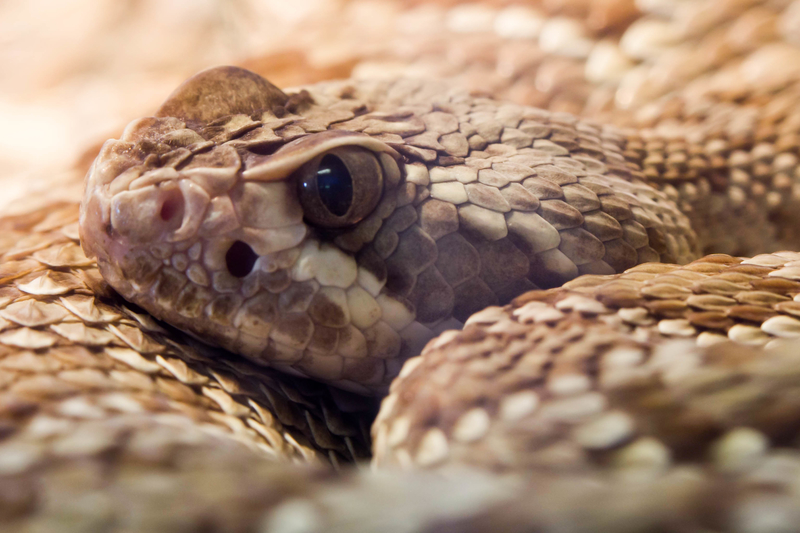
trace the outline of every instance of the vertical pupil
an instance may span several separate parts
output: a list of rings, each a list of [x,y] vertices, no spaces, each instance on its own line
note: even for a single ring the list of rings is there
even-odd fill
[[[322,158],[317,171],[317,186],[320,199],[326,208],[334,215],[340,217],[347,213],[352,203],[353,197],[353,185],[351,176],[346,166],[337,156],[327,155]]]

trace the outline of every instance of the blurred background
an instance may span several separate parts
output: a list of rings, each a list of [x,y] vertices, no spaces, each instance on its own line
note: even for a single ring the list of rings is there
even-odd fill
[[[151,114],[182,80],[202,69],[219,64],[236,64],[254,70],[283,88],[334,78],[397,76],[445,77],[471,89],[522,103],[619,124],[664,128],[692,121],[727,126],[735,112],[737,134],[768,136],[776,119],[763,111],[765,101],[775,100],[773,107],[789,107],[786,124],[800,123],[800,111],[791,111],[800,97],[800,0],[482,0],[476,3],[453,0],[121,0],[0,0],[0,212],[20,211],[29,194],[78,195],[83,175],[102,141],[117,135],[131,119]]]
[[[632,19],[634,0],[588,0],[512,2],[497,0],[478,4],[449,1],[419,2],[404,0],[155,0],[0,0],[0,124],[0,210],[13,211],[22,207],[17,200],[33,191],[50,192],[53,184],[76,183],[75,173],[84,171],[99,142],[118,134],[129,120],[151,113],[182,80],[203,68],[221,64],[238,64],[254,69],[282,87],[357,74],[374,76],[398,74],[426,75],[465,74],[467,65],[484,65],[471,74],[476,85],[489,91],[507,84],[513,70],[525,62],[507,52],[506,65],[498,70],[493,54],[485,39],[496,39],[497,18],[501,32],[525,44],[523,59],[537,39],[544,17],[561,14],[589,20],[588,31],[601,34]],[[449,33],[471,34],[475,39],[450,43]],[[543,106],[547,101],[534,98],[533,102]]]
[[[10,0],[0,2],[0,67],[5,74],[0,79],[0,119],[4,127],[0,131],[0,180],[19,186],[31,179],[65,172],[87,147],[118,132],[129,120],[152,111],[184,78],[208,66],[243,62],[257,53],[289,50],[297,28],[326,9],[334,9],[336,2],[317,0],[269,1],[231,0],[33,0],[22,2]],[[0,207],[13,200],[13,194],[5,191],[0,197]]]

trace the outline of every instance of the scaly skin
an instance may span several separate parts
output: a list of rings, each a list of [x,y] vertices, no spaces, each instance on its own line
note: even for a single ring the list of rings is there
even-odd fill
[[[76,205],[65,202],[3,221],[2,332],[2,521],[12,529],[271,531],[437,530],[444,526],[466,531],[564,531],[792,530],[798,522],[797,345],[771,342],[797,335],[795,254],[765,255],[747,261],[715,255],[686,266],[643,265],[616,278],[599,275],[578,278],[562,288],[528,294],[474,316],[462,333],[444,333],[403,369],[374,427],[376,464],[444,468],[469,465],[502,471],[506,474],[452,472],[444,479],[422,473],[338,476],[273,462],[275,456],[297,462],[347,462],[365,456],[367,414],[360,398],[282,374],[197,343],[122,302],[100,279],[96,264],[77,249]],[[742,136],[735,119],[704,122],[672,110],[658,116],[685,121],[678,131],[611,131],[600,151],[608,169],[603,179],[638,193],[641,211],[605,201],[624,233],[604,243],[599,261],[611,266],[608,242],[620,239],[641,250],[642,233],[630,220],[646,228],[647,247],[659,251],[659,259],[689,260],[700,247],[743,253],[795,245],[791,231],[796,153],[791,119],[775,130]],[[354,92],[370,105],[396,109],[396,100],[430,102],[442,92],[408,94],[391,83],[352,83]],[[585,145],[576,149],[567,117],[528,111],[535,122],[559,125],[557,146],[599,158],[591,130],[583,127]],[[401,183],[428,148],[385,136],[378,139],[401,155]],[[470,158],[508,157],[523,137],[509,128],[509,138],[485,149],[471,146]],[[441,138],[427,177],[459,164]],[[593,206],[592,197],[558,183],[566,205]],[[308,88],[312,97],[336,99],[347,82]],[[633,200],[630,194],[606,191],[583,176],[574,176],[596,195]],[[727,339],[771,347],[701,346]],[[135,141],[154,122],[140,121],[126,132]],[[569,271],[540,270],[543,286]],[[460,235],[477,251],[480,245],[457,218]],[[591,211],[581,212],[582,228],[615,229],[591,224]],[[225,123],[202,130],[203,135],[225,134]],[[293,113],[315,115],[298,97]],[[540,193],[556,191],[535,180],[527,184]],[[499,111],[491,100],[468,100]],[[564,236],[575,228],[559,228],[559,252]],[[105,267],[111,282],[127,282]],[[508,261],[496,270],[516,273]],[[669,342],[673,337],[688,337],[696,342]],[[484,270],[472,277],[488,285]],[[390,125],[403,129],[408,116]],[[142,157],[147,166],[165,163]]]
[[[724,139],[672,140],[597,125],[566,116],[470,96],[441,84],[412,81],[325,84],[286,95],[243,69],[223,68],[204,72],[180,86],[155,117],[132,122],[119,141],[108,141],[89,174],[82,214],[82,243],[90,256],[97,256],[102,274],[121,295],[181,329],[259,362],[360,392],[383,392],[405,361],[441,330],[460,326],[470,314],[489,305],[503,304],[526,290],[557,286],[581,274],[613,274],[647,261],[686,263],[737,226],[760,231],[760,242],[751,242],[743,231],[741,249],[772,248],[775,234],[765,200],[754,210],[720,209],[737,217],[716,217],[724,227],[703,224],[714,201],[728,201],[729,173]],[[304,164],[318,155],[349,146],[361,149],[356,159],[375,163],[361,175],[354,175],[354,189],[375,199],[356,223],[339,228],[311,221],[299,193]],[[771,212],[792,210],[791,187],[773,188]],[[237,242],[253,251],[259,260],[239,273],[243,257],[228,257]],[[223,99],[227,93],[239,94],[236,100]]]
[[[254,248],[273,245],[235,288],[256,301],[278,291],[268,280],[278,278],[289,293],[313,276],[312,295],[326,293],[323,279],[338,281],[342,271],[355,270],[345,292],[371,289],[378,304],[373,320],[396,324],[397,312],[385,300],[402,302],[407,328],[465,319],[473,309],[511,300],[533,284],[565,287],[524,294],[505,307],[490,307],[469,319],[465,331],[444,333],[407,366],[385,400],[373,431],[376,465],[435,468],[463,465],[512,472],[522,496],[502,505],[521,505],[540,484],[577,490],[590,478],[641,476],[648,480],[642,502],[636,509],[610,514],[612,523],[644,520],[644,529],[661,525],[672,509],[681,509],[687,520],[725,524],[733,507],[724,506],[720,515],[687,509],[723,479],[744,480],[774,452],[769,446],[794,442],[797,407],[793,401],[795,353],[791,348],[766,353],[729,347],[704,350],[668,341],[675,337],[696,337],[702,346],[730,339],[754,345],[794,335],[800,324],[794,317],[794,254],[760,256],[746,262],[725,255],[709,256],[685,267],[651,264],[629,268],[648,259],[687,262],[714,239],[714,228],[705,228],[703,241],[691,227],[710,197],[727,198],[728,159],[698,143],[660,141],[651,134],[603,128],[568,117],[467,96],[435,82],[328,83],[284,96],[245,71],[226,68],[205,72],[179,88],[159,113],[181,116],[134,121],[120,140],[107,143],[90,173],[82,218],[83,246],[99,257],[100,271],[119,292],[168,322],[234,350],[238,347],[228,331],[218,337],[207,302],[215,299],[213,282],[198,301],[186,298],[203,290],[185,279],[163,291],[165,270],[175,277],[174,253],[196,247],[195,261],[214,272],[204,251],[228,248],[237,239]],[[345,144],[385,156],[382,200],[363,221],[341,230],[323,231],[299,217],[298,169],[316,154]],[[165,201],[159,190],[189,191],[189,183],[206,185],[207,196],[231,204],[237,216],[221,223],[185,194],[181,220],[142,226],[130,191],[156,200],[140,211],[144,217],[160,216]],[[187,104],[187,94],[225,83],[245,85],[236,94],[255,94],[234,103]],[[342,386],[336,377],[307,363],[331,357],[300,346],[298,370]],[[276,213],[261,242],[236,224],[245,219],[262,225],[266,213]],[[226,173],[191,166],[193,148],[202,162],[228,161]],[[254,208],[238,190],[247,182],[264,188]],[[243,314],[234,323],[257,324],[271,335],[282,326]],[[365,301],[344,297],[341,316],[357,317]],[[419,343],[400,327],[399,361]],[[457,297],[468,283],[484,287],[485,300]],[[302,226],[297,243],[274,238],[273,231]],[[259,264],[289,256],[268,278],[260,278]],[[738,221],[778,234],[766,216]],[[774,210],[791,208],[792,196],[778,188]],[[543,221],[531,232],[515,224],[521,214]],[[261,365],[281,350],[244,353]],[[186,228],[201,227],[208,220],[224,230],[187,234]],[[480,525],[493,506],[477,506],[471,519]],[[666,165],[656,158],[663,152],[693,155],[691,162],[668,156]],[[675,494],[656,503],[650,499],[658,490]],[[317,322],[308,298],[313,328],[334,326]],[[233,268],[229,262],[216,261],[218,272]],[[365,358],[379,361],[370,345]],[[608,491],[631,490],[622,482]],[[575,506],[556,507],[569,515]],[[531,486],[525,472],[536,472]]]

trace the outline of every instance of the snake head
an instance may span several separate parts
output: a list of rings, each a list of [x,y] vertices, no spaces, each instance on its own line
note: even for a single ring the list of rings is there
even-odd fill
[[[317,102],[304,90],[289,96],[257,75],[239,68],[223,67],[202,72],[181,85],[152,117],[134,120],[118,140],[107,140],[88,175],[81,213],[81,240],[86,254],[97,259],[102,275],[122,296],[200,339],[289,372],[317,378],[363,393],[383,390],[404,361],[433,335],[430,329],[417,327],[413,305],[386,289],[387,268],[374,251],[364,249],[405,193],[403,162],[399,153],[374,135],[334,127],[367,112],[363,103],[346,99]]]

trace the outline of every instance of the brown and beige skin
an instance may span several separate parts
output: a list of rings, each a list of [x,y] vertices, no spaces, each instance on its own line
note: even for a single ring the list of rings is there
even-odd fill
[[[464,531],[530,530],[532,523],[545,530],[573,523],[578,510],[585,530],[683,530],[687,525],[725,530],[760,524],[765,515],[790,528],[796,521],[796,452],[769,445],[763,415],[733,421],[763,430],[720,431],[743,406],[739,393],[759,404],[763,394],[785,399],[774,427],[792,429],[793,353],[723,352],[721,361],[697,354],[718,381],[703,381],[699,392],[685,374],[677,373],[677,400],[689,400],[685,408],[705,411],[709,392],[718,392],[719,421],[688,461],[670,455],[671,446],[646,439],[664,434],[638,426],[626,436],[630,426],[599,417],[593,432],[589,423],[601,412],[577,413],[588,418],[558,420],[562,430],[549,435],[572,455],[567,462],[561,454],[532,479],[509,480],[483,474],[446,480],[422,475],[338,476],[277,464],[264,456],[342,458],[334,449],[348,442],[331,431],[352,431],[353,420],[340,421],[324,390],[194,345],[172,330],[166,335],[144,315],[135,314],[108,296],[93,264],[76,249],[75,206],[59,206],[22,219],[6,219],[3,330],[4,421],[3,520],[14,530],[197,530],[283,530],[300,522],[310,531],[339,527],[373,532],[389,516],[408,532],[452,524]],[[483,465],[498,451],[497,446],[486,449],[476,429],[474,405],[460,398],[471,413],[456,432],[442,422],[454,456]],[[770,256],[757,261],[767,284],[750,278],[750,288],[779,290],[773,298],[738,287],[756,303],[788,314],[792,306],[781,305],[796,287],[767,274],[783,270],[788,258]],[[628,337],[626,325],[616,335],[601,327],[606,342],[634,348],[609,358],[635,363],[640,353],[647,373],[658,368],[648,357],[653,345],[640,347]],[[607,474],[570,473],[581,446],[617,468],[610,484]],[[575,324],[589,337],[595,324],[582,317],[612,315],[588,301],[559,305],[561,314],[581,313]],[[519,425],[511,443],[537,420],[524,396],[510,396],[527,423]],[[662,358],[697,359],[681,345],[664,347]],[[564,416],[564,410],[542,392],[543,415]],[[474,325],[457,341],[473,354]],[[655,284],[675,285],[675,277],[639,274]],[[502,443],[509,418],[500,418],[492,428]],[[472,457],[455,452],[464,440],[476,443]],[[393,450],[413,450],[415,460],[425,457],[408,439]],[[560,325],[558,318],[542,316],[548,334]],[[441,464],[441,448],[419,464]],[[507,329],[497,328],[488,336],[512,340]],[[573,425],[589,425],[564,443]],[[493,318],[482,315],[475,322],[490,327]],[[708,261],[687,271],[713,270]],[[702,467],[703,452],[707,448],[713,461]],[[634,314],[646,325],[648,315],[637,308]],[[520,455],[509,463],[520,475]],[[627,473],[635,476],[633,485],[620,482]],[[555,341],[578,341],[576,336],[555,337]],[[593,346],[589,343],[575,342],[576,351]],[[777,434],[775,444],[791,442]],[[541,453],[529,462],[540,466]],[[791,328],[773,330],[791,335]],[[459,419],[457,408],[447,416]],[[715,290],[733,290],[729,284]]]
[[[363,106],[361,115],[330,124],[358,123],[359,134],[304,133],[290,145],[279,137],[289,122],[267,133],[252,123],[241,135],[265,136],[273,142],[269,149],[238,147],[238,160],[260,162],[236,171],[272,186],[296,178],[305,163],[346,144],[368,151],[386,176],[379,154],[387,154],[397,165],[400,178],[386,179],[377,211],[389,196],[396,210],[380,218],[390,225],[401,208],[410,206],[410,224],[397,233],[395,248],[380,257],[380,224],[363,240],[366,220],[345,231],[315,234],[310,223],[305,230],[353,254],[356,267],[365,248],[383,260],[388,286],[393,256],[408,234],[428,237],[434,244],[427,268],[440,275],[448,266],[473,267],[473,281],[487,286],[481,308],[513,298],[535,281],[544,286],[568,283],[561,289],[530,293],[501,308],[492,306],[468,319],[465,331],[445,333],[408,365],[394,384],[373,429],[376,464],[427,467],[461,464],[514,472],[542,471],[528,490],[564,483],[572,492],[603,472],[648,479],[650,491],[676,494],[655,504],[647,496],[633,514],[621,513],[623,523],[646,508],[654,512],[647,524],[658,524],[678,508],[691,520],[721,520],[693,514],[695,498],[717,504],[711,488],[731,476],[746,476],[767,460],[781,461],[769,445],[793,441],[796,410],[792,401],[794,352],[775,350],[768,355],[746,349],[704,350],[664,341],[677,337],[696,337],[701,346],[728,339],[753,345],[796,335],[800,322],[793,318],[795,286],[792,254],[760,256],[744,262],[729,256],[712,256],[684,267],[653,265],[629,268],[647,258],[687,262],[696,256],[700,245],[689,221],[657,187],[668,190],[671,181],[691,178],[641,172],[636,165],[649,157],[640,136],[578,122],[571,118],[452,93],[435,108],[412,109],[387,116],[379,98],[398,86],[428,101],[443,99],[441,85],[408,81],[395,84],[328,84],[295,96],[309,109],[335,94]],[[115,248],[141,224],[122,217],[118,227],[109,214],[106,226],[83,226],[86,249],[123,261],[99,267],[122,294],[198,336],[213,329],[199,321],[176,320],[169,292],[158,305],[150,299],[156,278],[149,270],[142,281],[124,270],[127,251]],[[421,129],[456,114],[460,97],[474,118],[491,111],[498,142],[454,156],[441,143],[422,146]],[[120,142],[107,145],[103,153],[135,153],[142,146],[160,150],[149,134],[161,135],[164,123],[175,132],[176,121],[162,118],[135,122]],[[90,177],[84,215],[102,216],[103,184],[104,163],[120,161],[101,154]],[[244,71],[225,69],[200,74],[214,80],[273,88]],[[504,191],[516,183],[535,199],[526,208],[503,210]],[[505,233],[488,233],[488,218],[470,217],[469,205],[501,216]],[[513,219],[522,212],[542,220],[537,233],[517,233]],[[725,166],[696,164],[694,183],[724,174]],[[295,184],[284,188],[278,212],[300,202]],[[138,180],[159,169],[107,165]],[[472,252],[467,261],[438,242],[450,237]],[[502,242],[513,252],[500,262],[484,248]],[[525,246],[549,233],[553,247],[536,253]],[[450,231],[431,238],[431,228],[443,227],[447,210],[452,213]],[[465,193],[465,202],[436,189],[440,183]],[[240,228],[232,228],[224,246],[246,238]],[[183,219],[166,230],[181,232],[192,209],[183,208]],[[178,90],[163,110],[198,82],[195,78]],[[485,279],[512,274],[496,291]],[[159,217],[164,203],[157,193],[149,212]],[[498,121],[499,110],[520,115],[509,119],[517,128]],[[154,228],[145,228],[139,237],[150,249]],[[296,109],[293,117],[278,111],[288,121],[312,121]],[[310,153],[291,160],[305,138]],[[181,127],[173,136],[203,142]],[[570,263],[541,260],[549,252],[566,258]],[[196,116],[180,108],[173,112],[196,124]],[[424,206],[435,203],[443,208],[430,217]],[[424,106],[403,92],[405,106]],[[589,131],[605,136],[605,142],[591,143]],[[114,213],[134,213],[122,200]],[[575,264],[567,253],[588,253]],[[516,250],[524,269],[508,259]],[[171,191],[187,189],[156,179]],[[189,249],[201,241],[191,240],[175,247]],[[446,312],[466,318],[455,304]],[[397,200],[406,184],[408,204]],[[747,221],[770,228],[763,217]],[[464,282],[445,285],[455,294]],[[203,149],[212,153],[219,148],[205,141]],[[469,199],[478,184],[484,195]],[[413,181],[424,168],[427,181]],[[620,247],[637,253],[613,255]],[[575,508],[555,506],[568,515]],[[270,362],[246,353],[259,364]],[[163,148],[166,162],[175,156]],[[626,270],[618,278],[605,273]],[[592,220],[609,221],[598,228]]]
[[[718,256],[683,267],[647,264],[619,278],[585,277],[554,291],[530,293],[507,307],[478,313],[462,333],[443,335],[398,381],[375,427],[379,472],[335,472],[307,464],[342,466],[365,458],[370,413],[361,414],[333,388],[278,373],[202,345],[154,321],[116,297],[78,247],[77,202],[52,204],[19,217],[0,217],[2,259],[0,355],[2,434],[0,445],[0,523],[9,531],[283,531],[303,525],[305,531],[373,531],[390,526],[397,531],[431,531],[448,525],[462,531],[561,531],[568,525],[578,531],[768,531],[797,525],[799,454],[792,436],[797,426],[797,371],[800,355],[796,342],[783,346],[695,347],[693,337],[655,345],[698,328],[703,344],[719,340],[724,327],[746,334],[736,340],[761,344],[793,335],[793,254],[766,255],[745,262]],[[397,462],[425,467],[489,467],[488,472],[402,473],[384,467]],[[495,350],[502,361],[486,357]]]
[[[17,217],[2,217],[2,329],[0,333],[2,434],[0,472],[2,523],[12,530],[206,530],[213,531],[362,529],[435,530],[445,525],[465,531],[589,530],[607,531],[791,531],[798,522],[798,456],[795,445],[797,347],[690,347],[662,341],[687,335],[690,344],[730,339],[761,344],[796,335],[793,300],[797,293],[794,255],[768,255],[740,264],[733,258],[713,257],[685,267],[647,266],[615,278],[589,277],[478,315],[461,334],[447,334],[410,363],[392,392],[375,427],[377,462],[436,467],[467,463],[512,472],[502,477],[482,474],[444,479],[421,474],[370,476],[352,473],[342,477],[274,463],[273,458],[338,464],[362,457],[369,415],[358,415],[358,402],[331,388],[282,374],[192,341],[116,298],[78,247],[77,205],[69,198]],[[751,99],[726,93],[711,109],[722,110],[709,135],[726,143],[697,143],[696,126],[708,127],[703,118],[661,107],[656,116],[685,123],[692,155],[703,146],[699,177],[681,172],[646,178],[671,197],[708,201],[707,181],[724,224],[765,236],[762,246],[774,249],[782,215],[768,219],[769,209],[783,205],[794,172],[796,149],[791,108],[765,113],[755,135],[742,135],[739,111],[762,106],[764,93],[754,89]],[[658,170],[681,166],[681,157],[648,157],[674,148],[647,132],[645,151],[625,156]],[[758,253],[713,228],[700,242],[738,253]],[[739,7],[713,10],[715,20],[731,16]],[[507,358],[500,367],[487,356],[495,351]],[[780,94],[792,103],[792,87]]]
[[[386,399],[373,429],[376,463],[431,467],[464,462],[503,471],[542,467],[571,471],[602,467],[620,471],[639,470],[653,474],[668,470],[674,463],[694,465],[707,461],[721,471],[738,471],[758,463],[771,446],[796,446],[800,425],[800,404],[797,399],[798,351],[795,339],[800,332],[799,253],[782,252],[745,259],[714,254],[686,265],[643,264],[616,276],[583,276],[556,289],[526,293],[503,307],[490,307],[470,317],[463,332],[447,332],[428,345],[421,356],[408,362]]]

